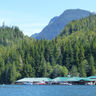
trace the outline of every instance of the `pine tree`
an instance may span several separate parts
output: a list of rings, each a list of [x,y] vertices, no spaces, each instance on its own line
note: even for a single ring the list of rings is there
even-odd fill
[[[90,73],[90,75],[94,75],[92,76],[96,75],[96,73],[95,66],[93,65],[95,65],[94,58],[92,55],[92,53],[89,58],[89,65],[90,69],[89,67]]]
[[[15,64],[13,63],[11,67],[10,65],[9,73],[10,71],[9,75],[10,73],[10,83],[14,83],[16,81],[17,77],[17,73]]]
[[[78,77],[79,75],[79,73],[76,65],[73,65],[70,71],[72,77]]]
[[[85,69],[86,65],[86,60],[83,60],[80,64],[79,73],[80,71],[80,76],[82,77],[86,77],[86,67]]]

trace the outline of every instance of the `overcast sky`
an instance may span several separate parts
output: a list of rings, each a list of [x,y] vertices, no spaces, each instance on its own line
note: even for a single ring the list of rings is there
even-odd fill
[[[5,22],[5,25],[12,26],[17,26],[22,30],[24,34],[30,36],[35,33],[39,32],[47,25],[51,18],[54,18],[52,17],[57,16],[64,12],[64,10],[69,9],[75,9],[79,8],[80,9],[84,9],[89,11],[93,11],[96,12],[96,0],[1,0],[0,3],[0,25],[2,25],[2,22]]]

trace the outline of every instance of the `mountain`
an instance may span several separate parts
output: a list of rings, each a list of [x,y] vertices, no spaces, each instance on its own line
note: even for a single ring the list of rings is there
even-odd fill
[[[49,23],[50,24],[54,23],[54,21],[59,17],[57,16],[53,18],[52,18]]]
[[[77,20],[81,18],[85,18],[85,17],[90,15],[90,12],[88,11],[83,10],[79,9],[69,9],[71,10],[67,10],[63,12],[60,16],[57,16],[51,19],[48,25],[34,38],[37,39],[42,39],[40,38],[45,39],[49,39],[50,40],[54,38],[59,34],[66,24],[67,24],[71,21],[73,20]],[[35,36],[30,36],[33,37]]]
[[[37,37],[39,33],[36,33],[31,36],[31,37],[36,38]]]
[[[69,36],[73,34],[78,34],[76,33],[81,34],[81,33],[84,34],[86,33],[88,35],[87,33],[91,32],[91,35],[93,31],[95,34],[96,30],[96,15],[92,15],[91,13],[91,15],[83,19],[77,20],[76,21],[72,21],[66,25],[60,34],[58,34],[60,35],[56,37],[60,37],[59,36],[61,37],[65,37]]]

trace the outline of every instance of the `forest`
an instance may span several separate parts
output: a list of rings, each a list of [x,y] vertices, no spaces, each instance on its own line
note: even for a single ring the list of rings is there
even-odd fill
[[[18,79],[26,77],[48,77],[53,78],[62,76],[66,76],[69,74],[70,74],[72,78],[73,76],[76,77],[76,76],[85,77],[89,76],[96,75],[96,16],[94,15],[90,15],[89,17],[83,18],[79,20],[73,21],[66,25],[62,31],[59,36],[52,40],[38,40],[25,36],[19,28],[14,26],[12,27],[10,27],[3,25],[0,27],[0,84],[9,84],[13,83]]]

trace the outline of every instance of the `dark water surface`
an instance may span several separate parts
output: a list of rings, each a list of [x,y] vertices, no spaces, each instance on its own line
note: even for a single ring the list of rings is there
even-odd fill
[[[73,86],[75,85],[70,86],[64,85],[50,85],[52,86],[44,85],[0,85],[0,96],[96,96],[96,85],[92,86],[85,86],[81,85],[83,86],[78,85],[76,86],[77,85]]]

